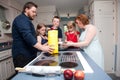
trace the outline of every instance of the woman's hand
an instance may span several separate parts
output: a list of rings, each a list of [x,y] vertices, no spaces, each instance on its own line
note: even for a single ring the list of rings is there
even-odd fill
[[[71,41],[67,41],[62,44],[62,45],[66,47],[73,46],[73,43],[75,43]]]

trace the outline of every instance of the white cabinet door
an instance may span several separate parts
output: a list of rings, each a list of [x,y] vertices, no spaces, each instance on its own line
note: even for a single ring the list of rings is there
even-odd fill
[[[11,55],[11,49],[5,51],[1,51],[0,54],[0,58],[1,56],[0,65],[0,80],[6,80],[14,74],[15,74],[15,71],[12,58]],[[5,58],[2,58],[3,57]]]
[[[114,6],[113,1],[94,1],[94,12],[93,10],[94,14],[94,19],[93,19],[94,21],[93,22],[96,26],[98,28],[99,38],[103,48],[104,56],[104,61],[105,67],[104,67],[106,72],[114,72],[114,44],[115,44],[114,42],[115,38],[114,40],[115,35],[114,37],[115,20],[114,17],[115,19],[114,15],[115,17],[114,13],[115,9],[114,11]]]
[[[117,14],[118,22],[117,23],[118,31],[117,29],[118,32],[118,36],[117,34],[118,39],[117,44],[117,50],[116,63],[117,64],[116,67],[116,73],[115,71],[116,75],[116,76],[120,77],[120,14],[119,16],[120,12],[120,0],[117,0],[117,12],[118,16]]]
[[[2,71],[3,62],[0,62],[0,80],[3,80],[3,73],[2,75],[3,69]]]
[[[6,61],[6,77],[7,79],[11,77],[15,72],[14,65],[13,67],[13,62],[12,58],[8,58]]]
[[[1,76],[1,80],[6,80],[7,75],[6,70],[6,61],[1,61],[0,63],[1,69],[1,73],[0,71]]]

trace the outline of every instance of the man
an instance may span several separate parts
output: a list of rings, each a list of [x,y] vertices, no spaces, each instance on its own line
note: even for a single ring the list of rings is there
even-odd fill
[[[60,18],[58,16],[54,16],[52,20],[52,24],[53,24],[51,28],[53,31],[54,29],[58,30],[58,40],[61,41],[62,39],[62,31],[60,27],[59,29],[60,22]]]
[[[12,36],[13,38],[12,53],[14,65],[16,67],[23,67],[36,57],[37,50],[41,50],[45,52],[52,52],[53,50],[52,48],[46,45],[42,45],[38,42],[37,42],[35,30],[33,25],[31,21],[32,20],[34,19],[37,14],[36,13],[37,9],[37,5],[36,4],[32,2],[29,2],[24,5],[22,13],[14,19],[12,27]]]

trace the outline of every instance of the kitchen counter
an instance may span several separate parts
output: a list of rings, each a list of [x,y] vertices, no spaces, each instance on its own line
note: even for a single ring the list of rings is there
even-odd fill
[[[93,71],[93,73],[85,73],[85,79],[83,80],[113,80],[98,66],[84,51],[80,51],[83,56],[86,60],[92,69]],[[29,80],[27,79],[32,80],[64,80],[63,74],[55,76],[45,76],[47,77],[43,76],[39,76],[25,73],[20,72],[10,80]]]

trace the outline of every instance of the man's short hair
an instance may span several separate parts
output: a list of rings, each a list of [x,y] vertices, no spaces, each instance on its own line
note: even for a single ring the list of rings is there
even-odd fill
[[[52,20],[52,22],[54,18],[56,18],[60,20],[60,17],[58,16],[54,16]]]
[[[35,7],[37,8],[38,7],[35,3],[31,2],[28,2],[24,5],[22,13],[23,12],[25,12],[25,9],[28,8],[29,9],[34,6]]]

